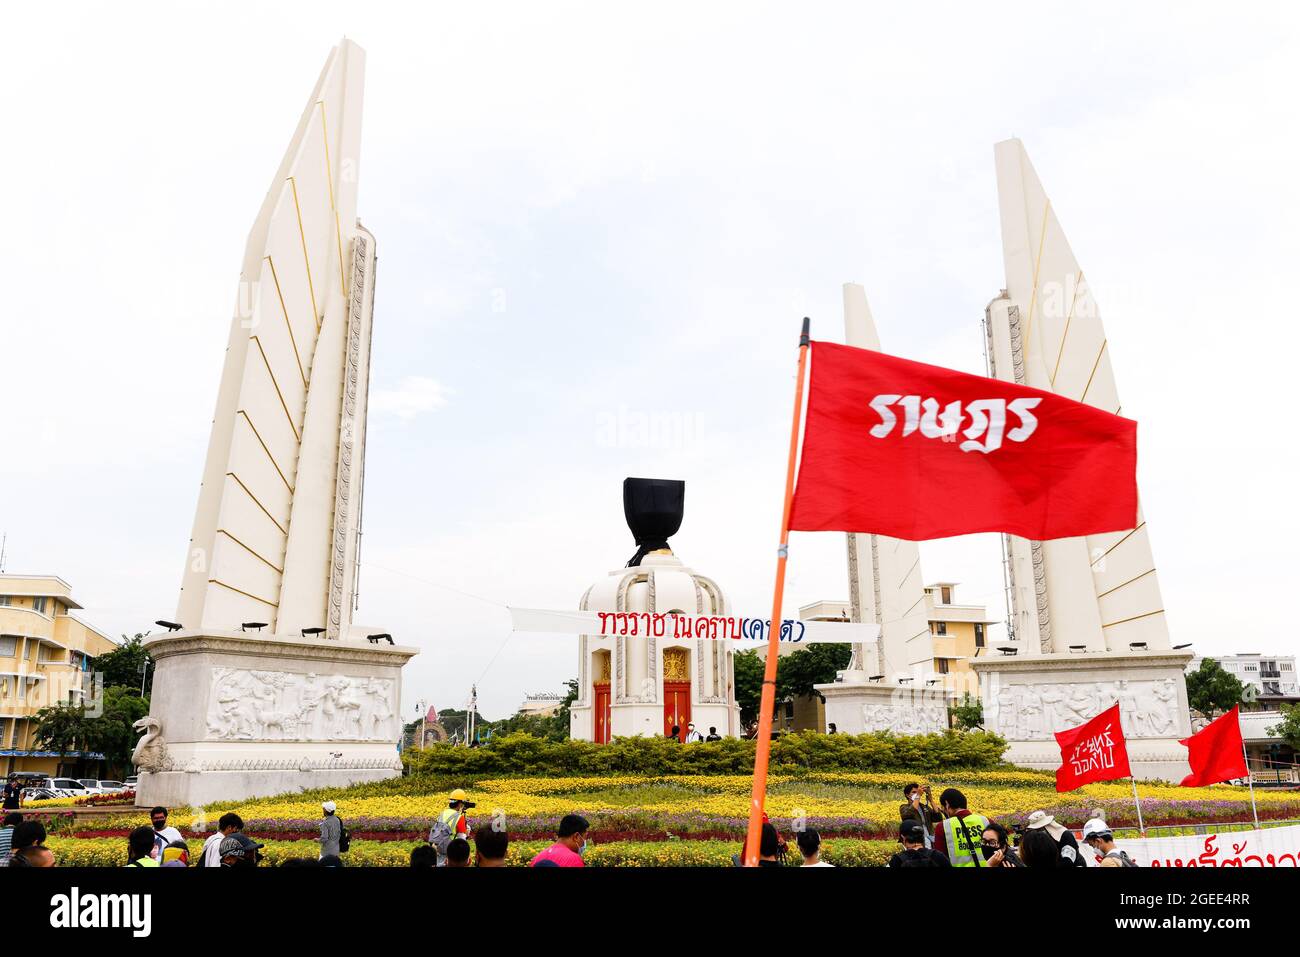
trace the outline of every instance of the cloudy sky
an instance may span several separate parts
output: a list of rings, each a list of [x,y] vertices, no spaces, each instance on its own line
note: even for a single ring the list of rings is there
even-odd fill
[[[90,622],[117,636],[174,613],[246,234],[330,46],[345,33],[368,50],[359,210],[379,249],[360,619],[423,649],[406,671],[406,704],[462,705],[474,680],[488,718],[511,714],[526,691],[554,690],[577,670],[570,638],[509,635],[504,603],[564,608],[633,553],[619,491],[627,474],[686,479],[687,511],[676,553],[723,585],[742,614],[764,611],[770,594],[799,316],[811,315],[815,336],[842,337],[841,283],[863,282],[888,352],[981,372],[981,312],[1003,283],[991,146],[1012,135],[1024,140],[1101,306],[1125,411],[1141,423],[1140,480],[1172,636],[1202,652],[1297,651],[1275,603],[1296,585],[1295,375],[1297,322],[1300,19],[1286,4],[1143,4],[867,5],[223,4],[8,10],[0,95],[6,132],[0,165],[9,225],[0,236],[7,281],[1,343],[6,391],[0,509],[10,572],[55,572],[71,582]],[[1004,612],[997,538],[977,536],[923,545],[925,578],[962,581],[958,597]],[[847,593],[842,535],[794,535],[786,610]]]

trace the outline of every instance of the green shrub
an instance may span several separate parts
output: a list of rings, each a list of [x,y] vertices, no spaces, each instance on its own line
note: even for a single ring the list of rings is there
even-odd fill
[[[498,776],[654,774],[749,774],[753,772],[755,741],[730,738],[718,742],[684,745],[657,737],[620,737],[607,745],[575,740],[555,742],[519,733],[494,737],[488,744],[477,748],[439,744],[403,753],[410,774],[472,780]],[[772,741],[770,769],[787,773],[803,771],[874,771],[908,768],[917,774],[957,769],[987,769],[999,766],[1006,741],[990,732],[950,732],[902,737],[886,733],[828,735],[810,732],[788,734]]]

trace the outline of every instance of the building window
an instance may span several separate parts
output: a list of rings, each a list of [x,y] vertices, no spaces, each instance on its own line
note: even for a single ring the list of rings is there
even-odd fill
[[[952,603],[952,591],[950,586],[941,586],[941,603],[947,605]]]
[[[47,598],[43,596],[38,596],[33,598],[33,607],[35,611],[43,614],[46,612]]]
[[[941,658],[936,660],[938,674],[949,674],[949,666],[948,659]]]
[[[0,607],[7,607],[11,605],[11,597],[7,595],[0,595]]]
[[[17,642],[18,640],[16,636],[0,635],[0,657],[15,657],[17,650]]]
[[[946,622],[940,621],[933,623],[934,633],[936,635],[947,635]]]
[[[1243,666],[1243,670],[1247,672],[1254,672],[1258,670],[1257,666],[1256,664],[1248,663]]]
[[[984,624],[979,623],[974,624],[975,634],[975,645],[977,648],[981,648],[985,646]]]

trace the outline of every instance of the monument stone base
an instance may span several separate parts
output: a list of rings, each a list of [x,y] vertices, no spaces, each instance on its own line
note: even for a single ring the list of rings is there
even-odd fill
[[[1192,734],[1183,672],[1193,654],[1180,651],[1122,652],[1099,652],[982,658],[971,661],[971,667],[979,674],[985,727],[1007,739],[1009,746],[1004,760],[1029,768],[1054,770],[1061,765],[1061,752],[1053,734],[1079,726],[1118,701],[1131,769],[1135,778],[1177,782],[1190,773],[1186,748],[1177,742]]]
[[[144,644],[156,663],[150,716],[137,723],[145,732],[133,758],[138,768],[137,805],[195,806],[216,801],[236,801],[319,787],[340,787],[392,777],[402,773],[399,756],[401,667],[418,652],[414,648],[372,644],[368,642],[253,633],[181,631],[150,636]]]
[[[952,696],[946,689],[935,687],[913,688],[907,685],[871,682],[865,671],[840,671],[837,682],[813,686],[825,698],[825,714],[827,725],[835,724],[838,733],[855,734],[877,731],[890,731],[901,734],[922,734],[942,732],[949,727],[947,710]]]

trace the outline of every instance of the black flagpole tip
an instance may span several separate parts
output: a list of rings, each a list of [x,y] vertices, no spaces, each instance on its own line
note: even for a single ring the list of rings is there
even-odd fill
[[[800,347],[808,346],[810,343],[810,317],[803,317],[802,328],[800,342]]]

